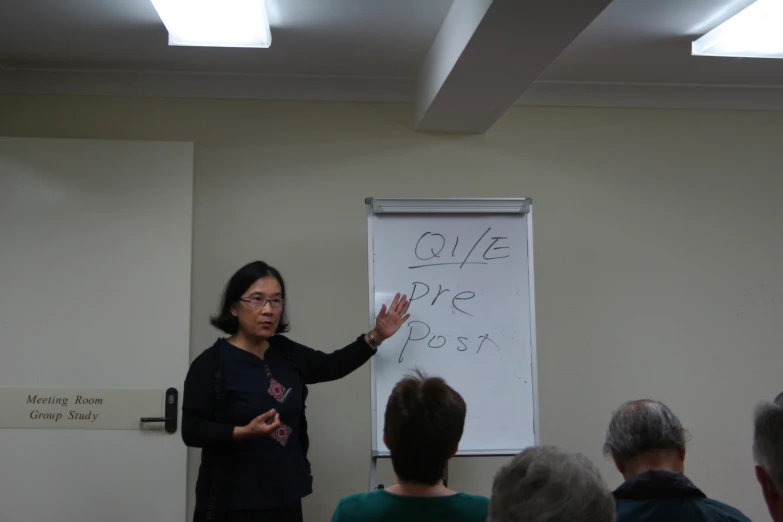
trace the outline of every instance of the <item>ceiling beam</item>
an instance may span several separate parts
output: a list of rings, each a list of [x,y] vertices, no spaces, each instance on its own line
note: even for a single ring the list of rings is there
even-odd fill
[[[603,10],[612,0],[455,0],[423,63],[419,77],[414,127],[419,131],[449,133],[484,133],[510,107],[550,64]]]

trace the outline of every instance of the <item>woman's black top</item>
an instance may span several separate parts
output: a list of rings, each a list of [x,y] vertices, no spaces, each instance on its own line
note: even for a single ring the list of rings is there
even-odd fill
[[[203,448],[196,490],[196,519],[221,520],[225,510],[254,510],[286,505],[297,501],[312,492],[312,479],[307,454],[309,443],[305,413],[306,385],[340,379],[363,365],[375,352],[364,340],[363,335],[346,347],[328,354],[298,344],[281,335],[269,338],[269,346],[262,359],[231,344],[222,338],[196,358],[189,369],[185,382],[182,410],[182,438],[188,446]],[[291,393],[279,410],[282,425],[272,437],[240,441],[233,441],[233,427],[245,425],[258,415],[278,406],[283,394],[289,388]]]

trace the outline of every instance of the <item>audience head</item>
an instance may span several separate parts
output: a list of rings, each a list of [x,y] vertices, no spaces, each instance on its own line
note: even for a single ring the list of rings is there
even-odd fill
[[[783,522],[783,392],[774,401],[761,403],[756,409],[755,418],[753,452],[756,464],[756,475],[759,482],[770,513],[775,522]]]
[[[441,378],[429,377],[417,370],[411,375],[398,382],[394,388],[388,401],[385,413],[384,440],[390,451],[393,468],[400,482],[424,485],[437,485],[441,479],[448,460],[456,453],[463,431],[466,414],[466,404],[462,397]]]
[[[616,518],[615,503],[598,470],[592,462],[581,454],[569,453],[550,446],[528,448],[518,455],[498,472],[494,480],[490,504],[488,522],[614,522]]]
[[[606,456],[611,456],[617,468],[626,479],[643,472],[653,469],[683,472],[686,446],[688,434],[672,411],[663,403],[651,400],[637,400],[624,403],[613,414],[606,435],[603,451]]]

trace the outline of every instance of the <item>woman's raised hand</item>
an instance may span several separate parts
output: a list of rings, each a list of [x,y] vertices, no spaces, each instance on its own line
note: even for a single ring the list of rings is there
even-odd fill
[[[407,312],[410,302],[405,295],[397,293],[387,312],[385,303],[376,317],[375,326],[371,332],[376,342],[380,343],[386,339],[394,335],[399,329],[411,316]]]

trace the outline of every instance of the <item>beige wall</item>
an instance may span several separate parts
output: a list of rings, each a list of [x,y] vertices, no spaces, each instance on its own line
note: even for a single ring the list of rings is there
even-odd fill
[[[195,356],[218,336],[206,322],[229,275],[244,262],[260,258],[280,267],[289,285],[294,339],[328,351],[338,347],[366,329],[367,276],[364,197],[526,196],[534,198],[541,441],[582,451],[599,463],[610,485],[618,485],[620,478],[600,453],[610,411],[623,400],[651,396],[668,402],[693,434],[686,471],[710,495],[738,506],[757,521],[768,518],[752,473],[750,446],[752,409],[759,398],[772,397],[783,388],[783,218],[781,213],[783,113],[603,110],[514,108],[483,136],[431,136],[411,132],[412,108],[407,105],[0,96],[0,135],[195,141],[195,164],[191,351]],[[369,370],[366,366],[341,382],[315,386],[308,404],[316,493],[305,501],[307,520],[327,521],[338,498],[366,488],[370,441]],[[487,494],[500,459],[470,459],[455,461],[450,475],[458,489]]]

